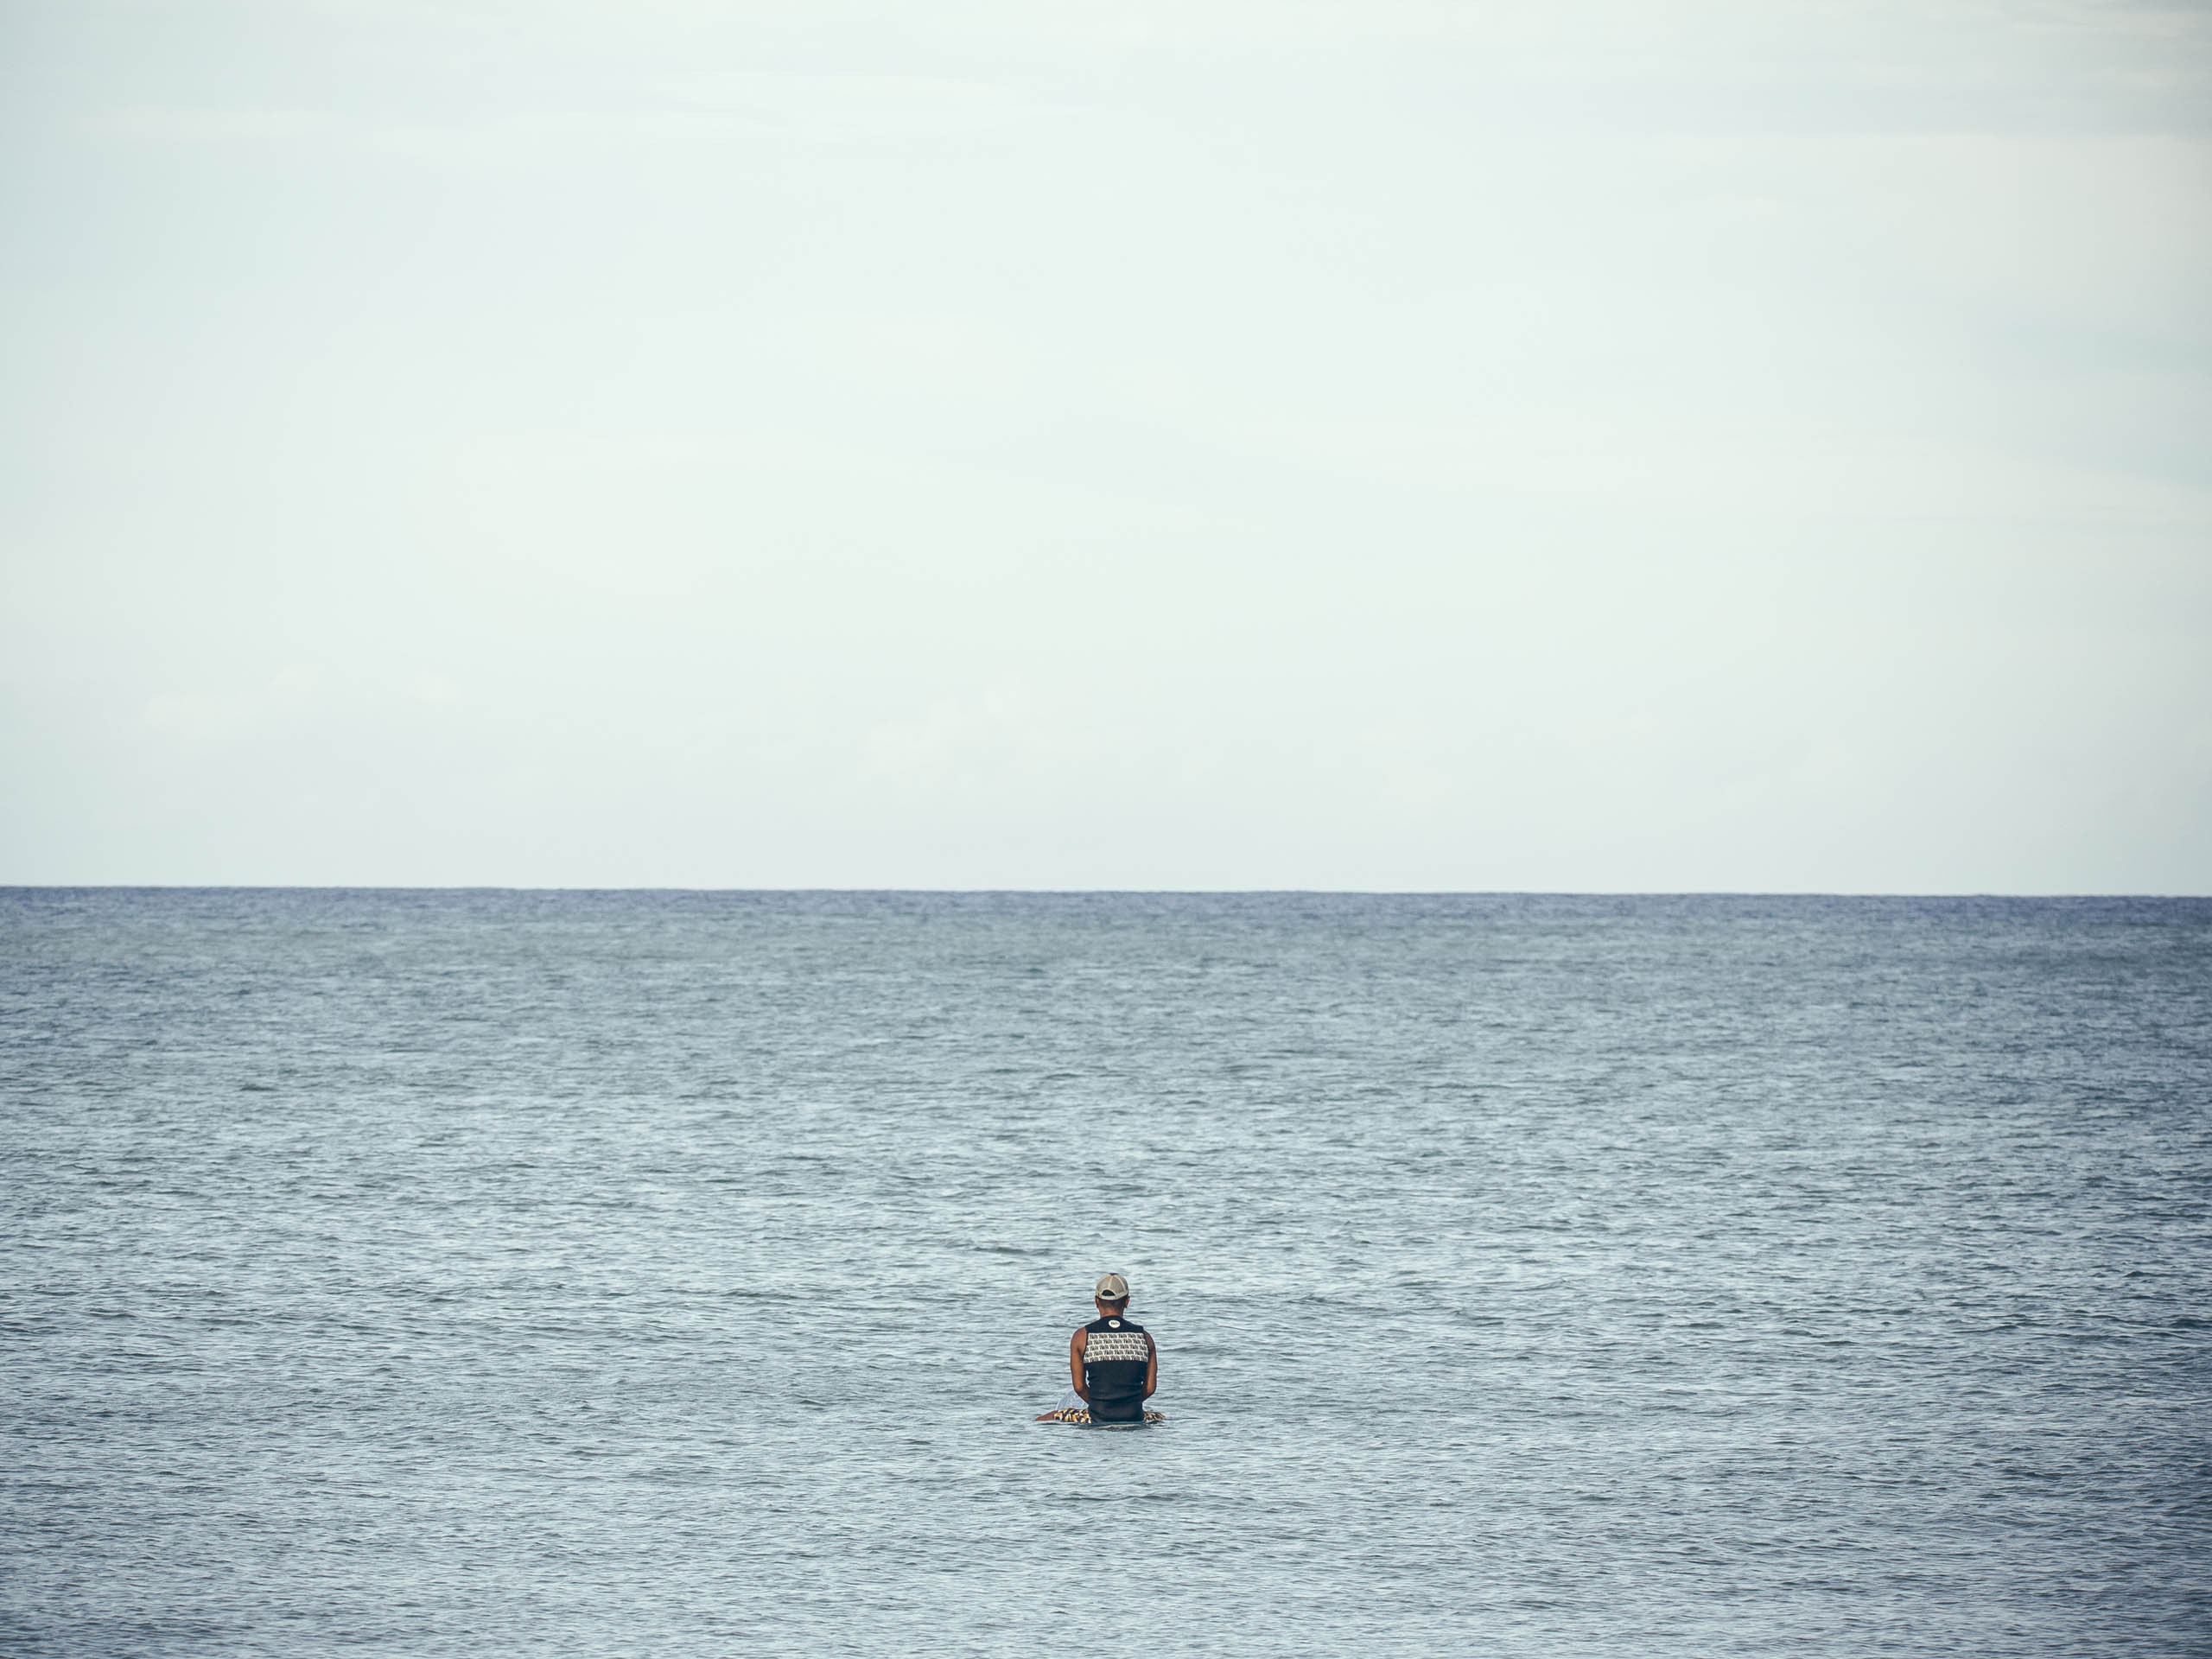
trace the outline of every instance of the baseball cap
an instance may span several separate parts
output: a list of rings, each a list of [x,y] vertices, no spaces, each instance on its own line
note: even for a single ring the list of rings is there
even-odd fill
[[[1113,1301],[1126,1300],[1129,1294],[1128,1282],[1122,1275],[1114,1273],[1108,1273],[1097,1280],[1095,1287],[1095,1296],[1100,1300]]]

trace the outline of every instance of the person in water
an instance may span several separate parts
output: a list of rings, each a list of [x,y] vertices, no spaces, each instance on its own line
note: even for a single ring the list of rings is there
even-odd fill
[[[1077,1330],[1071,1336],[1069,1353],[1072,1392],[1057,1410],[1045,1414],[1038,1420],[1104,1423],[1159,1421],[1159,1414],[1145,1411],[1144,1403],[1158,1388],[1157,1344],[1142,1326],[1125,1318],[1130,1294],[1125,1278],[1109,1272],[1096,1281],[1093,1298],[1100,1317]]]

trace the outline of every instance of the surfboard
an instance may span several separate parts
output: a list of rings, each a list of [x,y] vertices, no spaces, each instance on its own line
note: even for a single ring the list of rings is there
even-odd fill
[[[1064,1408],[1044,1414],[1034,1420],[1040,1422],[1091,1427],[1133,1427],[1141,1426],[1133,1422],[1094,1424],[1087,1408]],[[1143,1425],[1152,1425],[1165,1422],[1164,1414],[1147,1409],[1143,1414]]]

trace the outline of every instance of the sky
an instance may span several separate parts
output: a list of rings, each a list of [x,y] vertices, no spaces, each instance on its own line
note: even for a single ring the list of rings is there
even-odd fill
[[[0,883],[2095,893],[2212,893],[2212,9],[2076,0],[1443,4],[1433,0],[801,1],[0,2]]]

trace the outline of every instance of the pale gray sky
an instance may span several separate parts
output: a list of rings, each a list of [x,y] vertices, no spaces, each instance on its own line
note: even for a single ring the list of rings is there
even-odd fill
[[[2133,3],[1407,3],[811,0],[766,3],[1,2],[0,882],[2212,891],[2212,13]]]

